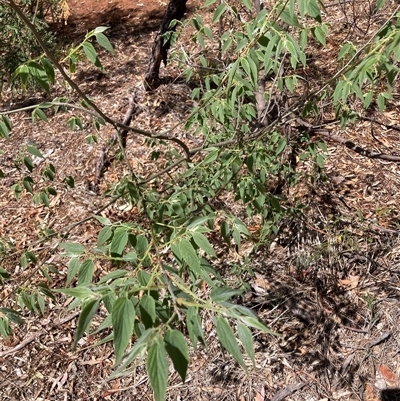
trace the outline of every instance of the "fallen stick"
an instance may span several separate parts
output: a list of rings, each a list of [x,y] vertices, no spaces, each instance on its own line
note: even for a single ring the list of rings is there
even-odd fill
[[[44,330],[39,330],[41,331],[36,332],[25,339],[19,343],[19,344],[12,348],[8,350],[1,352],[0,353],[0,358],[10,355],[17,352],[24,347],[42,335],[46,333]],[[63,324],[71,320],[80,314],[78,313],[80,312],[75,312],[62,319],[60,319],[56,321],[52,324],[49,326],[54,327],[55,327]]]
[[[119,133],[115,132],[107,145],[103,147],[95,168],[95,176],[93,181],[91,185],[91,189],[97,193],[98,191],[98,186],[103,175],[106,167],[110,162],[108,158],[108,153],[115,145],[118,141],[118,134]],[[131,122],[134,115],[138,113],[139,108],[135,100],[135,94],[132,94],[129,100],[129,105],[122,124],[128,126],[129,126]],[[122,148],[125,148],[127,139],[128,130],[125,129],[121,131],[120,135]]]
[[[281,390],[270,400],[272,401],[281,401],[303,387],[306,386],[307,383],[303,382],[299,382],[301,383],[292,384]]]

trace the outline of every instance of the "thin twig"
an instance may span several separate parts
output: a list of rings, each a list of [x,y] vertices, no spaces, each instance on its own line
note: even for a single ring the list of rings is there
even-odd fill
[[[28,337],[22,341],[16,346],[8,350],[1,352],[0,353],[0,358],[2,358],[17,352],[24,347],[45,333],[44,329],[40,331],[36,332]]]
[[[369,349],[385,341],[390,337],[390,333],[388,332],[383,333],[383,334],[367,343],[365,347],[367,349]]]
[[[15,353],[17,352],[30,343],[42,335],[46,333],[43,329],[39,331],[34,333],[22,341],[16,346],[12,348],[2,352],[0,352],[0,358],[2,358]],[[54,327],[59,326],[73,319],[79,315],[79,312],[75,312],[71,314],[62,319],[55,321],[49,326]]]
[[[99,185],[101,177],[104,173],[104,169],[108,161],[107,159],[108,153],[113,146],[118,142],[118,134],[115,132],[110,141],[103,147],[100,155],[96,164],[95,171],[95,176],[92,184],[92,188],[97,194]],[[129,100],[129,104],[128,109],[123,120],[123,124],[128,126],[131,122],[133,115],[138,109],[137,105],[135,101],[135,96],[136,95],[132,94]],[[126,146],[126,139],[128,130],[123,130],[120,134],[121,141],[121,145],[124,149]]]
[[[295,120],[299,128],[305,128],[310,134],[315,135],[319,135],[323,137],[334,141],[334,142],[342,144],[356,153],[368,158],[385,160],[395,162],[400,162],[400,156],[378,152],[374,152],[363,148],[357,145],[353,142],[347,139],[335,134],[328,130],[316,129],[311,124],[304,120],[298,117],[294,117]]]
[[[379,125],[383,125],[384,127],[392,129],[400,132],[400,127],[399,125],[391,124],[387,124],[372,118],[364,116],[358,116],[358,119],[371,122]]]
[[[301,383],[292,384],[281,390],[270,400],[273,401],[281,401],[283,400],[298,390],[299,390],[308,384],[304,382],[299,382]]]

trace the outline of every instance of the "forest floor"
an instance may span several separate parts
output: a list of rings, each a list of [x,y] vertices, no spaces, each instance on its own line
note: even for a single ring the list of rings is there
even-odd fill
[[[256,366],[247,373],[222,352],[211,324],[204,327],[209,347],[192,352],[186,383],[182,384],[177,373],[170,372],[167,400],[310,401],[337,400],[391,401],[400,400],[400,168],[396,163],[364,157],[343,146],[328,142],[325,178],[313,184],[305,179],[289,191],[289,199],[295,197],[305,205],[304,215],[287,222],[273,242],[259,247],[250,240],[245,243],[241,255],[229,250],[224,257],[224,266],[235,267],[253,289],[242,302],[255,310],[270,328],[281,336],[255,334]],[[0,265],[11,274],[11,279],[0,285],[0,307],[12,307],[13,295],[33,281],[45,280],[36,270],[20,269],[19,256],[28,245],[40,258],[42,267],[56,265],[59,274],[51,273],[53,289],[65,286],[66,260],[54,258],[51,247],[42,248],[40,241],[45,226],[57,230],[88,217],[108,203],[103,193],[129,172],[118,163],[111,164],[103,178],[98,195],[90,190],[88,184],[94,178],[94,168],[102,146],[113,133],[108,127],[98,132],[99,144],[87,142],[84,138],[94,133],[90,121],[85,121],[83,130],[72,132],[65,123],[71,112],[61,112],[45,123],[40,121],[33,125],[29,113],[12,115],[13,130],[9,141],[0,139],[0,165],[6,176],[0,183]],[[39,401],[62,400],[80,401],[89,400],[153,400],[145,367],[139,363],[129,376],[106,382],[113,369],[113,349],[110,343],[94,347],[97,336],[84,336],[75,352],[71,351],[77,316],[75,311],[67,311],[68,305],[50,301],[44,316],[25,313],[26,325],[14,327],[14,335],[0,342],[0,399]],[[152,43],[167,2],[153,1],[70,0],[68,22],[56,27],[66,41],[79,41],[88,30],[100,25],[112,27],[107,32],[117,56],[99,53],[107,75],[82,63],[73,78],[105,113],[122,120],[127,108],[131,91],[140,91]],[[184,119],[193,107],[189,88],[172,63],[162,73],[171,79],[155,91],[142,96],[142,111],[132,123],[139,128],[161,131]],[[18,201],[9,187],[20,179],[14,164],[22,145],[33,144],[54,163],[59,177],[74,176],[75,188],[69,189],[61,182],[54,184],[58,195],[50,200],[50,208],[34,205],[29,194],[23,193]],[[344,130],[334,123],[332,131],[372,151],[399,154],[400,95],[397,85],[392,100],[383,114],[373,110],[367,116],[374,121],[360,121]],[[316,70],[322,74],[334,60],[341,42],[365,35],[382,21],[383,15],[368,17],[365,2],[352,1],[331,7],[327,19],[337,26],[337,37],[312,58]],[[136,173],[143,177],[157,171],[150,150],[138,136],[128,137],[127,156]],[[95,221],[89,220],[70,230],[69,240],[94,246],[100,227]],[[14,97],[6,93],[0,99],[0,111],[30,105],[43,100],[41,93]],[[116,205],[101,212],[113,221],[135,219],[135,212]],[[54,88],[54,96],[71,95],[66,88],[59,84]],[[200,12],[200,1],[190,2],[189,13]],[[180,133],[186,142],[195,147],[197,139]],[[248,266],[238,262],[246,252],[251,255]],[[108,267],[97,265],[98,275]],[[191,41],[183,38],[180,46]],[[361,25],[368,19],[368,27]]]

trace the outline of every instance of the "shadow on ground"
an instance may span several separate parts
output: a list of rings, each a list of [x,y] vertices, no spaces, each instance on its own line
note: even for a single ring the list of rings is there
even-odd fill
[[[108,5],[105,10],[99,11],[94,10],[89,14],[81,13],[76,15],[72,13],[67,21],[54,22],[49,24],[52,30],[58,33],[61,40],[66,43],[77,40],[81,40],[86,33],[99,26],[105,26],[109,27],[108,35],[110,38],[120,37],[124,35],[135,35],[135,37],[157,31],[160,26],[166,10],[166,6],[155,9],[151,7],[147,9],[133,8],[122,8],[117,4]],[[187,7],[186,17],[195,11],[196,7],[192,5]]]
[[[392,389],[382,390],[381,395],[381,401],[400,401],[400,388],[394,388],[396,389]]]

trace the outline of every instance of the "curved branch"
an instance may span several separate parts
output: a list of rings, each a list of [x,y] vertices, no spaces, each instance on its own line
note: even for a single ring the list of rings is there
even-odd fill
[[[374,152],[363,148],[357,145],[353,142],[347,139],[333,133],[327,130],[323,130],[318,128],[313,127],[311,124],[305,121],[300,118],[295,118],[296,123],[298,124],[298,128],[302,128],[307,130],[311,135],[319,135],[327,139],[333,140],[335,142],[341,144],[345,146],[356,153],[368,158],[385,160],[393,162],[400,162],[400,155],[395,155],[378,152]]]
[[[356,153],[368,158],[375,159],[379,159],[394,162],[400,162],[400,155],[395,155],[378,152],[374,152],[370,150],[361,147],[357,145],[353,142],[347,139],[337,135],[325,130],[321,130],[315,129],[317,130],[311,130],[311,134],[319,135],[325,138],[332,140],[337,143],[339,143],[345,146]]]
[[[364,121],[368,121],[378,125],[383,125],[384,127],[392,129],[396,131],[400,131],[400,126],[395,124],[387,124],[372,118],[364,116],[358,116],[357,118]]]
[[[82,106],[64,102],[44,102],[51,105],[58,106],[73,108],[84,112],[97,118],[100,117],[114,126],[122,129],[126,131],[130,131],[146,137],[148,138],[155,139],[165,140],[173,142],[179,145],[185,153],[188,160],[190,159],[192,153],[196,153],[191,151],[185,143],[179,139],[165,134],[159,134],[126,125],[130,122],[125,120],[121,123],[117,122],[107,117],[104,113],[99,114],[98,110],[93,111]],[[4,112],[0,112],[0,116],[3,115],[7,115],[25,111],[33,110],[43,104],[42,102],[41,104],[29,106],[22,108],[14,110]]]
[[[179,145],[184,151],[187,157],[187,160],[189,160],[191,156],[191,153],[188,147],[184,142],[177,138],[164,134],[159,134],[153,133],[136,128],[120,123],[115,122],[117,123],[114,124],[119,128],[137,133],[148,138],[165,140],[173,142]]]

